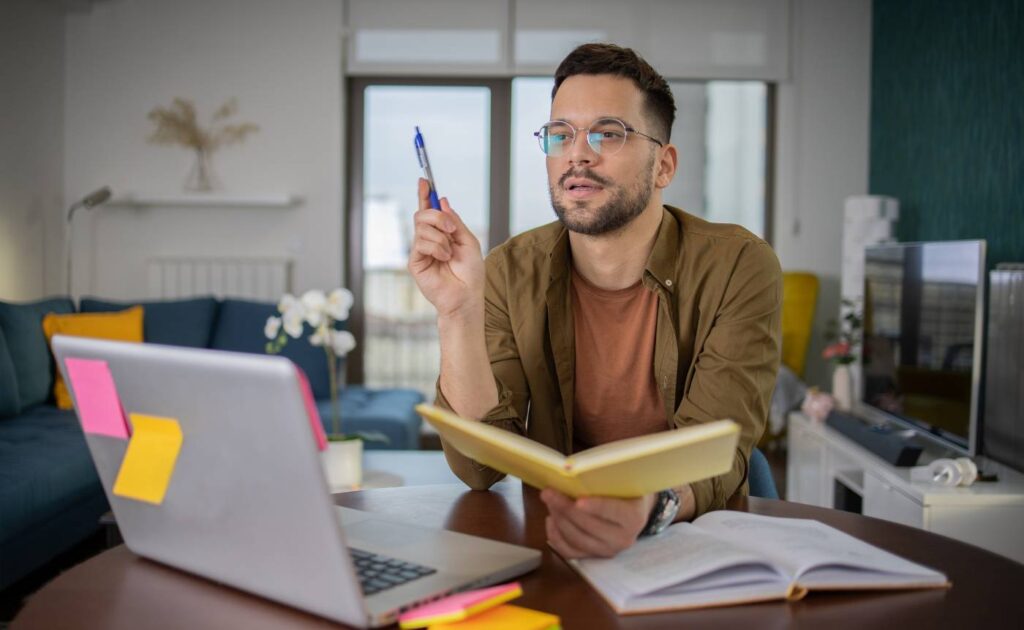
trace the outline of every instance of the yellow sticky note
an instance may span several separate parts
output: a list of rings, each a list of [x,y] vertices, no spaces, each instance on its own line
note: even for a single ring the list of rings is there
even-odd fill
[[[130,415],[133,431],[127,447],[126,453],[113,488],[114,495],[159,505],[163,502],[183,440],[182,432],[179,423],[174,418],[164,418],[132,413]]]
[[[428,630],[558,630],[560,626],[560,620],[558,616],[509,604],[505,604],[488,610],[464,620],[451,623],[432,624]]]

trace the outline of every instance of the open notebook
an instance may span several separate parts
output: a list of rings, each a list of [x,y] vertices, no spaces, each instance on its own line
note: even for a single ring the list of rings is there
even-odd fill
[[[855,590],[941,588],[950,586],[946,576],[930,568],[907,561],[817,521],[772,517],[725,510],[706,513],[691,523],[677,523],[658,536],[642,540],[614,558],[573,560],[569,563],[594,586],[619,614],[731,605],[769,600],[800,599],[811,590]]]

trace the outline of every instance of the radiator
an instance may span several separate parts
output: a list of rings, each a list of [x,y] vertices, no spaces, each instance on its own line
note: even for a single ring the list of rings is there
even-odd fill
[[[172,257],[151,259],[147,261],[148,288],[151,299],[174,299],[208,295],[276,302],[282,294],[292,292],[292,260],[278,258]]]

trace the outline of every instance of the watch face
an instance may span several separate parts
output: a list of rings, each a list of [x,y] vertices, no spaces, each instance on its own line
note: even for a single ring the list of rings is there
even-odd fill
[[[647,524],[639,536],[649,536],[659,533],[669,526],[674,521],[679,509],[680,502],[678,496],[672,489],[659,492],[657,497]]]

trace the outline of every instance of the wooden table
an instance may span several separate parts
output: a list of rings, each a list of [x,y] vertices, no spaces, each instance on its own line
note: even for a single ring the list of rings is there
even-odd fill
[[[546,547],[543,520],[546,513],[537,492],[514,482],[501,484],[489,492],[472,492],[457,484],[381,489],[335,495],[338,504],[545,550],[541,568],[521,578],[524,595],[514,603],[560,615],[565,628],[780,628],[784,627],[863,628],[979,628],[1024,627],[1024,565],[972,546],[920,530],[852,514],[786,502],[753,498],[733,503],[732,508],[766,515],[817,519],[875,545],[945,572],[953,582],[952,589],[909,592],[840,594],[816,593],[796,603],[775,602],[726,608],[623,617],[618,617],[574,571]],[[29,599],[11,628],[177,628],[190,627],[289,628],[338,627],[332,623],[139,558],[120,545],[62,574]]]

